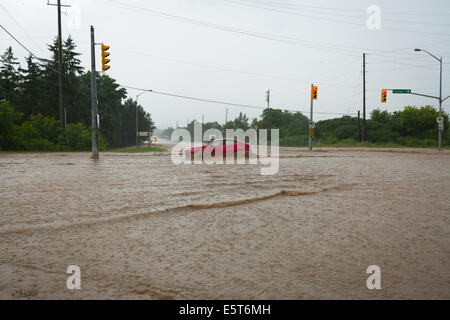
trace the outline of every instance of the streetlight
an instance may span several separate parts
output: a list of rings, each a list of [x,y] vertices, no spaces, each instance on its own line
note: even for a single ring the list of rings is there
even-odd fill
[[[147,92],[151,92],[153,90],[144,90],[141,93],[136,95],[136,148],[139,148],[139,139],[138,116],[138,100],[139,96],[140,96]]]
[[[427,53],[434,58],[440,62],[440,84],[439,103],[439,117],[442,117],[442,70],[442,56],[440,59],[426,50],[416,48],[415,51],[416,52],[420,52],[422,51]],[[442,128],[443,127],[439,126],[438,133],[438,149],[441,150],[442,144]]]

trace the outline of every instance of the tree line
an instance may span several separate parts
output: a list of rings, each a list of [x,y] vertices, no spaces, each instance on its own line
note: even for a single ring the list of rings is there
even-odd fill
[[[402,111],[389,112],[376,109],[371,112],[370,119],[366,120],[366,131],[365,142],[376,145],[387,145],[392,144],[410,147],[435,147],[437,138],[437,123],[438,111],[432,106],[428,105],[422,107],[406,106]],[[268,136],[270,142],[270,129],[279,129],[280,146],[307,146],[309,137],[309,118],[299,112],[295,113],[272,108],[263,110],[260,119],[255,118],[250,122],[247,116],[241,112],[235,119],[222,125],[217,122],[209,122],[202,124],[203,132],[211,128],[216,128],[225,134],[225,129],[241,129],[245,130],[249,128],[268,129]],[[314,140],[315,145],[356,145],[361,143],[362,120],[355,117],[343,116],[338,118],[319,121],[315,123]],[[450,142],[448,122],[448,116],[444,111],[443,115],[445,126],[443,137],[443,146],[449,146]],[[157,132],[163,137],[170,139],[174,129],[170,127]],[[193,137],[194,120],[186,127]]]
[[[30,55],[25,60],[25,66],[21,66],[10,47],[0,56],[0,150],[89,150],[91,146],[91,73],[83,69],[73,39],[69,36],[63,43],[63,85],[67,124],[64,129],[59,126],[58,87],[58,48],[56,39],[47,47],[51,54],[50,59],[39,59]],[[96,73],[100,119],[101,149],[134,145],[136,140],[136,108],[138,112],[139,128],[143,131],[152,131],[155,127],[150,115],[135,100],[128,98],[126,89],[119,86],[115,79],[100,73]],[[402,110],[393,112],[374,110],[366,123],[366,142],[377,144],[396,144],[411,147],[432,147],[436,145],[437,128],[436,119],[438,112],[434,107],[429,105],[420,107],[408,106]],[[270,129],[276,129],[280,129],[280,144],[284,146],[306,146],[308,142],[309,126],[309,118],[299,112],[294,113],[274,108],[263,109],[261,116],[250,121],[244,113],[224,124],[210,122],[203,124],[203,129],[216,128],[223,132],[227,129],[249,128]],[[361,139],[361,130],[356,117],[345,116],[338,118],[320,121],[315,126],[315,144],[331,145],[342,144],[357,144]],[[443,146],[449,146],[449,136],[448,115],[444,113],[445,130],[443,137]],[[158,131],[162,137],[170,138],[173,128]],[[187,129],[193,132],[193,121],[187,125]]]
[[[68,151],[81,150],[89,150],[91,146],[91,73],[83,68],[73,39],[69,36],[63,43],[63,82],[65,117],[67,125],[62,129],[59,124],[58,83],[58,48],[56,39],[47,47],[51,54],[50,59],[42,59],[29,55],[25,60],[25,66],[21,66],[10,46],[0,57],[0,150],[64,150]],[[126,147],[136,143],[136,108],[138,112],[138,125],[141,131],[152,131],[155,127],[150,115],[135,100],[128,98],[126,89],[120,87],[115,80],[107,75],[96,72],[100,123],[101,149],[109,148]]]

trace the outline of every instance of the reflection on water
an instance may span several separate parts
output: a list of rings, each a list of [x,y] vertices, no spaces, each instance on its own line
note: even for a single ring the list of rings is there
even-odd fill
[[[258,165],[172,165],[169,153],[141,154],[103,153],[99,161],[93,161],[85,153],[0,155],[0,253],[0,297],[29,298],[208,298],[279,299],[322,298],[449,298],[449,203],[450,152],[370,152],[327,150],[312,153],[287,148],[281,150],[279,174],[261,177]],[[80,265],[83,291],[73,292],[65,288],[65,269],[72,264]],[[379,265],[382,273],[382,290],[374,292],[365,288],[366,268],[373,264]]]

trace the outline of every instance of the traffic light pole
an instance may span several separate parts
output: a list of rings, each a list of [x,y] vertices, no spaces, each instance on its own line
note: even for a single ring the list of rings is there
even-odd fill
[[[442,102],[448,98],[442,99],[442,72],[443,58],[441,57],[440,59],[436,56],[427,51],[427,50],[415,48],[414,51],[419,52],[423,51],[424,52],[425,52],[432,57],[439,61],[440,65],[440,87],[438,101],[439,99],[439,116],[441,119],[442,115]],[[438,146],[439,152],[442,148],[442,133],[443,129],[440,125],[438,128]]]
[[[98,108],[96,78],[95,52],[94,28],[92,25],[90,29],[91,35],[91,105],[92,127],[92,157],[96,159],[100,158],[99,157],[98,146],[98,133],[97,118]]]
[[[310,123],[314,122],[313,121],[313,97],[312,95],[314,84],[311,84],[311,98],[310,115]],[[312,143],[311,128],[309,128],[309,150],[312,151]]]
[[[411,92],[405,93],[408,94],[424,97],[435,99],[439,100],[439,117],[442,117],[442,103],[449,98],[450,98],[450,96],[446,97],[447,98],[442,99],[442,74],[441,72],[440,92],[439,97],[435,96]],[[442,131],[440,127],[438,130],[438,150],[440,151],[442,148]],[[387,91],[393,91],[395,94],[395,90],[399,90],[397,89],[383,89]],[[442,69],[442,64],[441,67]]]

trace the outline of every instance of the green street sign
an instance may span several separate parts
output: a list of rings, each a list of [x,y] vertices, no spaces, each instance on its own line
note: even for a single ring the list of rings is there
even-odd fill
[[[393,94],[409,94],[411,93],[411,89],[393,89],[392,92],[393,90]]]

